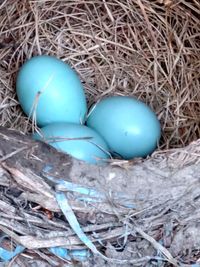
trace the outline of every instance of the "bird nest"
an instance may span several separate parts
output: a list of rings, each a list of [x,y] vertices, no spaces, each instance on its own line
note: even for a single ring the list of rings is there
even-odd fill
[[[0,173],[1,177],[0,222],[1,237],[0,250],[0,258],[4,265],[14,266],[67,266],[75,264],[85,266],[117,266],[121,264],[128,266],[185,266],[198,265],[200,242],[198,227],[200,200],[199,178],[200,132],[200,52],[200,21],[199,17],[200,3],[195,0],[185,1],[161,0],[149,1],[145,0],[97,1],[5,0],[0,2],[0,120],[2,128],[0,128]],[[41,54],[54,55],[71,65],[78,73],[84,86],[89,107],[104,96],[113,95],[134,96],[148,104],[156,113],[162,125],[162,137],[159,147],[152,156],[146,159],[135,159],[130,161],[114,160],[104,167],[87,165],[59,152],[45,144],[31,140],[29,136],[35,127],[22,111],[16,97],[15,85],[16,75],[21,65],[30,57]]]

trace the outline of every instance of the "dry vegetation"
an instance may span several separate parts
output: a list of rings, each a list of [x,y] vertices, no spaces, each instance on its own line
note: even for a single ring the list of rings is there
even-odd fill
[[[156,151],[151,158],[142,162],[126,162],[116,160],[110,168],[117,168],[118,173],[129,174],[128,169],[132,168],[134,175],[130,174],[133,184],[132,194],[137,201],[142,201],[135,197],[134,190],[139,194],[151,185],[145,181],[151,176],[157,181],[152,184],[156,187],[149,189],[153,197],[148,199],[130,219],[130,213],[123,217],[114,217],[124,230],[125,222],[141,226],[142,231],[134,230],[135,241],[130,249],[134,256],[129,253],[134,262],[135,251],[139,251],[138,266],[149,261],[148,255],[155,255],[155,251],[162,254],[161,261],[155,259],[155,266],[189,266],[193,263],[198,263],[200,258],[199,247],[199,212],[200,202],[199,197],[200,125],[200,0],[48,0],[2,0],[0,4],[0,125],[26,132],[32,131],[32,124],[23,113],[17,100],[15,90],[16,75],[21,65],[33,55],[44,54],[54,55],[68,63],[78,72],[84,85],[89,106],[102,97],[113,94],[134,96],[144,101],[153,108],[161,121],[163,132],[160,150]],[[61,172],[69,172],[64,156],[47,152],[50,148],[41,143],[38,151],[22,151],[22,145],[29,145],[30,140],[26,143],[20,142],[20,138],[29,140],[27,136],[9,133],[1,127],[0,160],[0,194],[1,208],[5,200],[7,210],[0,210],[1,230],[17,241],[14,237],[16,232],[34,240],[48,229],[47,242],[51,241],[51,231],[66,227],[66,221],[62,221],[59,216],[47,221],[46,215],[39,217],[39,211],[33,209],[35,203],[41,207],[46,207],[38,197],[35,179],[40,179],[40,184],[45,183],[41,173],[34,173],[35,167],[49,162],[55,164]],[[87,224],[89,211],[81,211],[77,216],[82,225]],[[33,251],[52,265],[49,255],[37,250]],[[143,179],[145,186],[139,191],[139,183],[134,188],[134,180],[137,176],[139,182]],[[103,172],[85,168],[90,174],[88,179]],[[13,189],[23,193],[26,197],[15,197]],[[75,174],[71,173],[72,177],[80,178],[76,171],[81,171],[78,163]],[[85,228],[101,226],[101,220],[99,224],[91,223]],[[31,181],[26,188],[23,183],[25,178]],[[172,182],[168,191],[162,184]],[[48,198],[46,211],[51,212]],[[22,200],[26,202],[22,209],[19,204]],[[139,167],[144,172],[136,174]],[[51,226],[58,221],[58,228]],[[111,258],[116,256],[111,249]],[[23,167],[21,172],[19,176],[19,166]],[[30,214],[33,221],[27,219]],[[42,197],[45,190],[42,186]],[[113,216],[110,223],[113,227]],[[103,266],[101,262],[95,266]],[[178,265],[181,261],[186,265]],[[60,164],[61,158],[65,165]],[[112,198],[108,199],[111,206]],[[106,227],[105,233],[110,234]],[[8,234],[5,229],[11,229]],[[146,245],[147,240],[151,250]],[[116,188],[119,184],[114,181]],[[167,196],[161,195],[166,191]],[[31,198],[35,193],[36,199]],[[92,179],[91,186],[95,186]],[[124,175],[121,180],[124,184]],[[85,213],[85,218],[80,216]]]
[[[200,34],[199,30],[200,26],[199,14],[200,6],[199,1],[195,0],[187,1],[177,1],[117,0],[111,1],[93,0],[89,1],[85,0],[67,1],[37,0],[33,1],[21,0],[4,0],[0,6],[0,97],[1,101],[0,110],[0,119],[1,125],[21,130],[31,129],[30,124],[20,108],[15,95],[15,80],[17,72],[24,61],[36,54],[47,54],[54,55],[71,64],[79,74],[84,84],[89,105],[103,96],[115,94],[135,96],[142,99],[154,109],[162,123],[163,135],[161,147],[165,149],[184,146],[200,137]]]

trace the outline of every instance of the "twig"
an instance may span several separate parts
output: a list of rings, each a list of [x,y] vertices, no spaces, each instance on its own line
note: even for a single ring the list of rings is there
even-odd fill
[[[23,147],[22,147],[18,149],[17,149],[14,151],[0,158],[0,163],[8,159],[21,152],[31,147],[25,146]]]

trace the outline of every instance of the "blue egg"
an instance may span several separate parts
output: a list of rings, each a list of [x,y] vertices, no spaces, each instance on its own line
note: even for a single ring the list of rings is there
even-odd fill
[[[37,125],[42,126],[56,122],[61,122],[84,123],[87,108],[85,95],[83,87],[79,78],[75,71],[67,64],[53,56],[42,55],[34,57],[27,61],[21,68],[17,76],[16,87],[18,98],[22,108],[26,115],[32,118],[36,115],[36,119]]]
[[[41,134],[36,133],[32,136],[36,140],[41,140],[48,143],[54,147],[58,150],[66,153],[80,160],[86,161],[86,162],[94,164],[100,164],[104,162],[109,158],[108,147],[106,143],[102,137],[94,130],[86,126],[72,123],[55,123],[45,126],[40,130]]]
[[[89,113],[87,121],[87,125],[97,131],[106,141],[113,155],[118,155],[125,159],[131,159],[135,157],[144,157],[151,154],[156,148],[161,135],[161,129],[160,124],[154,112],[144,103],[132,97],[116,96],[111,96],[102,100],[92,107]]]

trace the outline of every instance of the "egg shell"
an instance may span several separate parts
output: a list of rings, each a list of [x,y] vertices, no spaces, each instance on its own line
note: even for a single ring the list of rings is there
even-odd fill
[[[17,96],[22,108],[26,115],[32,117],[34,109],[36,113],[36,119],[37,125],[42,126],[55,122],[68,122],[79,123],[84,122],[87,111],[86,99],[82,84],[76,72],[67,64],[53,56],[42,55],[34,57],[27,61],[25,63],[21,68],[17,76],[16,86]]]
[[[94,130],[86,126],[72,123],[55,123],[45,126],[40,129],[40,134],[36,133],[32,136],[36,140],[40,140],[48,143],[54,147],[58,150],[66,153],[80,160],[83,160],[89,163],[96,164],[102,164],[104,159],[109,158],[108,147],[106,143],[100,135]],[[67,139],[77,138],[74,140],[67,140]],[[84,139],[80,140],[80,138],[90,138],[88,139]]]
[[[90,110],[87,121],[87,125],[97,131],[106,141],[113,155],[119,155],[125,159],[131,159],[135,157],[144,157],[152,153],[156,147],[161,135],[161,131],[160,124],[154,112],[144,103],[132,97],[120,96],[112,96],[101,100],[95,105]]]

